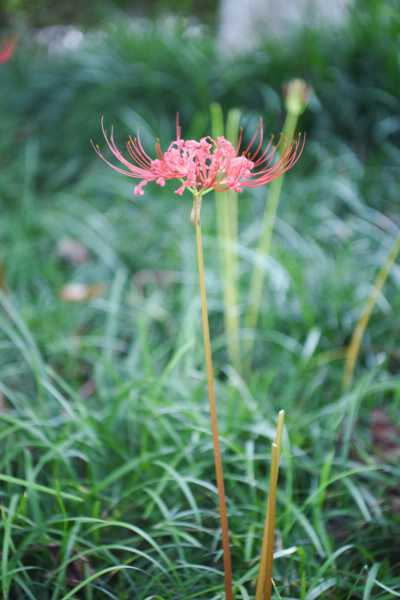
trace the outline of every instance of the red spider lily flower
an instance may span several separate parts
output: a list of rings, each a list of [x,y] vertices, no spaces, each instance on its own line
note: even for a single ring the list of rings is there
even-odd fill
[[[254,188],[267,184],[292,168],[300,157],[304,147],[305,137],[301,136],[286,146],[283,139],[278,146],[274,146],[272,136],[264,149],[264,137],[262,120],[247,147],[241,150],[242,138],[242,131],[237,148],[222,136],[217,138],[203,137],[199,141],[182,139],[180,125],[177,117],[176,132],[176,139],[170,144],[165,152],[161,151],[160,142],[156,142],[155,149],[157,158],[153,159],[145,152],[139,136],[128,140],[126,147],[130,160],[123,155],[115,143],[113,128],[108,136],[101,120],[102,131],[109,150],[122,166],[118,166],[112,163],[103,155],[98,146],[92,143],[97,154],[115,171],[140,181],[134,188],[135,195],[143,195],[143,188],[151,181],[163,187],[167,180],[178,180],[181,184],[174,193],[181,195],[187,188],[192,194],[203,195],[213,190],[217,192],[231,190],[239,192],[245,187]],[[278,149],[279,145],[283,148],[279,156]]]
[[[8,62],[12,57],[13,56],[16,45],[16,40],[15,38],[11,38],[7,40],[6,40],[2,49],[0,52],[0,64],[2,64]]]

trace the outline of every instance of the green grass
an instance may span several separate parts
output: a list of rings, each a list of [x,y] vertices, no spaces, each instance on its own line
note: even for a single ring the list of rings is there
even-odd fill
[[[121,140],[141,118],[148,138],[159,130],[165,140],[181,94],[183,118],[193,135],[205,130],[210,92],[202,73],[190,67],[212,55],[208,39],[199,39],[189,55],[176,62],[183,43],[158,37],[149,56],[149,44],[121,36],[119,51],[110,43],[67,59],[34,55],[29,65],[25,51],[0,74],[6,92],[0,101],[15,97],[13,110],[4,108],[1,119],[0,250],[8,290],[1,298],[0,321],[0,508],[2,516],[0,542],[0,574],[3,600],[127,599],[132,600],[221,600],[223,585],[212,457],[203,366],[195,255],[190,198],[177,198],[171,191],[147,187],[145,197],[131,201],[132,185],[106,168],[89,149],[90,136],[100,141],[99,113],[116,122]],[[394,268],[366,333],[353,386],[342,394],[343,354],[375,275],[398,231],[398,168],[400,153],[393,138],[373,139],[377,151],[366,153],[348,129],[328,135],[322,124],[335,119],[325,105],[315,114],[303,159],[286,178],[271,256],[265,263],[267,285],[256,341],[254,368],[240,376],[229,366],[223,339],[222,287],[219,280],[214,200],[207,196],[202,210],[217,386],[237,598],[253,598],[262,536],[271,442],[277,410],[285,408],[287,433],[281,463],[277,521],[276,599],[385,600],[398,597],[400,515],[394,504],[400,473],[398,459],[382,458],[374,447],[370,427],[371,412],[379,406],[395,423],[399,420],[398,333],[400,302],[398,268]],[[240,300],[243,314],[264,203],[265,191],[240,194]],[[61,289],[70,281],[105,285],[104,295],[80,304],[67,303],[58,296]],[[77,266],[57,256],[57,242],[69,236],[88,247],[90,260]],[[175,72],[177,96],[160,97],[163,80],[148,68],[165,48],[165,81]],[[127,73],[120,52],[137,58],[141,47],[145,79],[135,91],[137,66]],[[182,89],[180,68],[194,76]],[[370,113],[367,120],[372,131],[380,121]],[[150,88],[154,104],[141,92]],[[251,123],[249,110],[243,121]]]

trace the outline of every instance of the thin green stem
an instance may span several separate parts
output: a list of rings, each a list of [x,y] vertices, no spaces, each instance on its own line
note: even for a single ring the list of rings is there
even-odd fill
[[[228,516],[226,506],[222,460],[219,439],[216,397],[213,370],[211,343],[210,337],[206,290],[204,258],[200,217],[201,203],[201,196],[195,194],[192,215],[192,221],[195,227],[196,237],[197,260],[200,292],[202,325],[205,361],[207,378],[211,428],[214,452],[214,460],[218,494],[223,552],[225,587],[225,594],[226,600],[233,600],[232,567],[230,550]]]
[[[239,315],[237,297],[237,288],[236,284],[237,278],[236,244],[232,232],[233,220],[232,211],[235,200],[235,192],[226,192],[224,193],[218,193],[217,203],[220,204],[220,212],[221,216],[220,229],[221,234],[220,239],[220,245],[224,302],[224,317],[226,336],[227,348],[229,359],[237,371],[240,371],[241,362],[240,357],[239,332]]]
[[[355,366],[358,356],[362,340],[376,303],[388,276],[400,252],[400,235],[398,235],[388,254],[385,262],[379,271],[367,300],[366,304],[354,330],[351,341],[346,352],[345,366],[343,380],[343,386],[346,390],[351,384]]]
[[[217,233],[219,245],[221,279],[223,285],[224,307],[224,316],[227,350],[230,361],[237,371],[240,371],[241,365],[239,334],[239,316],[237,282],[238,275],[237,260],[238,214],[238,194],[232,191],[216,193]],[[236,144],[239,129],[240,111],[233,109],[228,112],[226,127],[226,137],[232,144]],[[214,138],[224,135],[224,120],[221,106],[214,102],[211,106],[212,133]]]
[[[226,204],[226,220],[227,224],[223,231],[225,235],[225,275],[224,279],[225,287],[226,322],[228,353],[231,361],[236,370],[240,373],[241,367],[241,359],[239,334],[240,324],[239,320],[238,283],[238,263],[237,256],[238,234],[238,193],[231,190],[227,192]],[[233,109],[228,112],[226,127],[226,138],[235,146],[237,142],[239,132],[240,110]]]
[[[251,360],[251,354],[253,349],[255,329],[257,325],[258,321],[262,298],[265,276],[265,271],[263,267],[260,263],[256,262],[253,268],[248,299],[248,307],[244,321],[247,334],[245,346],[247,359],[250,364]],[[273,181],[270,185],[262,224],[261,235],[257,250],[257,254],[263,257],[267,257],[270,253],[273,232],[284,178],[284,174],[281,177]],[[285,122],[283,132],[284,147],[286,147],[292,142],[297,125],[299,114],[288,112]]]
[[[284,410],[279,412],[275,439],[272,445],[272,456],[270,474],[270,482],[263,536],[262,546],[256,592],[256,600],[270,600],[272,591],[272,575],[273,555],[275,538],[276,504],[277,487],[279,471],[279,465],[282,441],[282,437],[284,422]]]

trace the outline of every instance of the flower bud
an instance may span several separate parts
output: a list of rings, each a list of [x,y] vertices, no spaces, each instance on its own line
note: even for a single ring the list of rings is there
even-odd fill
[[[310,97],[311,89],[304,80],[300,79],[292,79],[285,87],[285,92],[286,108],[288,112],[294,114],[298,116],[303,113],[307,106]]]

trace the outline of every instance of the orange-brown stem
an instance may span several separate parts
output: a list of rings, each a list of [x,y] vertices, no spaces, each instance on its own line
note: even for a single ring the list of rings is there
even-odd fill
[[[276,501],[280,454],[281,450],[283,428],[284,424],[284,411],[280,410],[278,417],[278,421],[275,439],[272,445],[272,450],[269,491],[264,529],[262,546],[256,592],[256,600],[271,600],[272,590],[272,577],[273,555],[275,535],[276,507]]]
[[[228,519],[226,504],[222,460],[219,439],[216,398],[213,370],[211,346],[208,315],[203,248],[200,218],[201,196],[195,196],[192,214],[192,221],[195,227],[196,235],[197,259],[201,305],[202,328],[203,334],[205,360],[208,388],[208,394],[210,410],[211,428],[213,442],[215,467],[219,504],[224,566],[225,590],[226,600],[233,600],[232,566],[231,561]]]

